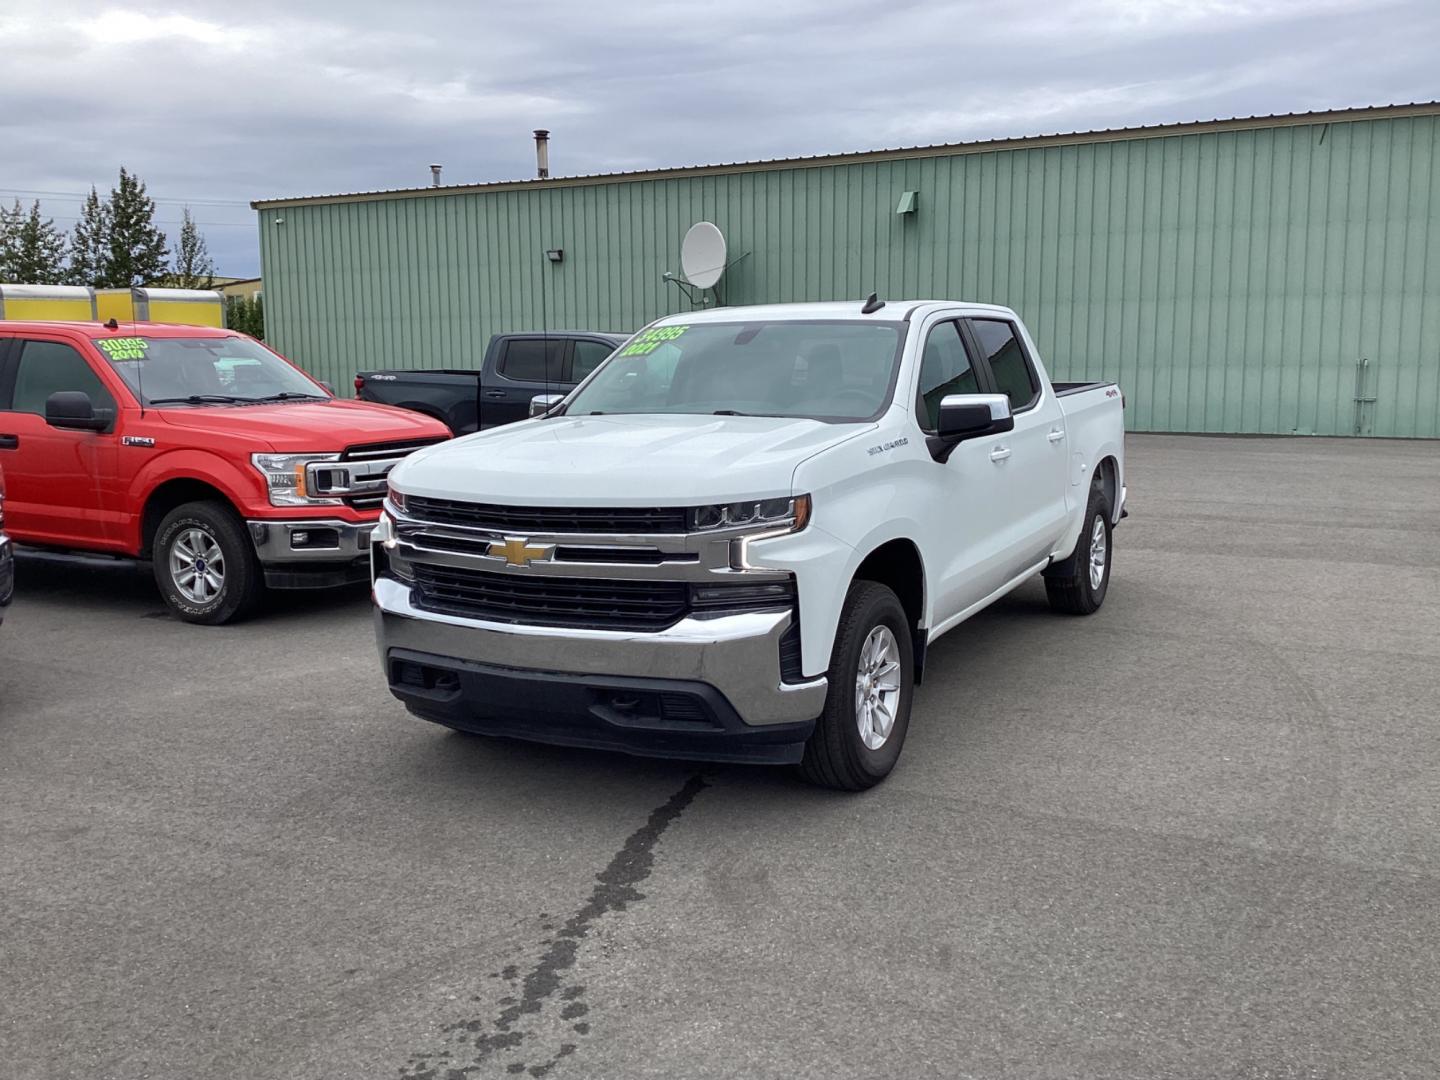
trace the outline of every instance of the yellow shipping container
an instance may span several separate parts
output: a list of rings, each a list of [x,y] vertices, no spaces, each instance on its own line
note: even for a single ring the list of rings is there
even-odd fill
[[[223,295],[219,291],[136,287],[99,290],[96,295],[97,314],[101,321],[131,322],[135,321],[223,328],[225,316]]]
[[[81,286],[6,284],[0,284],[0,319],[9,320],[73,321],[94,321],[98,318],[95,289]]]

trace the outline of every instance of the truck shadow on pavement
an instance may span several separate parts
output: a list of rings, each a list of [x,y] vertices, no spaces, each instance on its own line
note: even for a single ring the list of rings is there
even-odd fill
[[[50,602],[88,612],[156,619],[173,619],[158,591],[150,563],[96,556],[71,556],[20,548],[16,552],[16,585],[15,606],[18,614],[32,602]],[[299,612],[328,612],[368,604],[368,585],[361,583],[332,590],[270,590],[260,607],[246,622],[283,618]]]

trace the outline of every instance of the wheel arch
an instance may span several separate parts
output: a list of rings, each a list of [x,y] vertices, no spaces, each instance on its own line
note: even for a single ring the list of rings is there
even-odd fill
[[[916,543],[905,536],[885,541],[874,548],[861,560],[852,577],[852,581],[866,580],[885,585],[895,593],[906,613],[912,636],[914,663],[914,677],[917,684],[921,681],[924,667],[926,634],[923,628],[926,608],[926,585],[923,560]]]
[[[164,518],[176,508],[189,502],[204,501],[216,501],[224,503],[239,516],[239,511],[229,496],[219,488],[205,481],[190,477],[178,477],[164,481],[155,487],[146,498],[141,518],[140,555],[145,558],[151,555],[155,537]]]

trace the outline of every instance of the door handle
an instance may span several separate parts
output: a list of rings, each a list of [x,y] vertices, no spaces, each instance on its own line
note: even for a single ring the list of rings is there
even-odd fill
[[[506,392],[502,390],[489,390],[484,392],[484,397],[493,399],[502,398],[506,396]]]
[[[0,434],[0,449],[11,450],[18,449],[19,439],[17,435],[9,434]]]
[[[1009,447],[1001,446],[996,446],[990,453],[990,460],[997,463],[1007,459],[1012,455],[1012,451]]]
[[[1061,429],[1054,429],[1049,432],[1047,436],[1048,441],[1053,444],[1059,442],[1065,438],[1065,432]]]

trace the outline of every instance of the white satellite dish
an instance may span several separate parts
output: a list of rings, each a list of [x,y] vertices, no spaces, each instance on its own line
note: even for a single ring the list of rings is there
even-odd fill
[[[727,250],[725,238],[717,226],[707,221],[702,221],[693,225],[686,233],[681,248],[681,268],[687,282],[699,288],[711,288],[717,283],[725,271]]]

